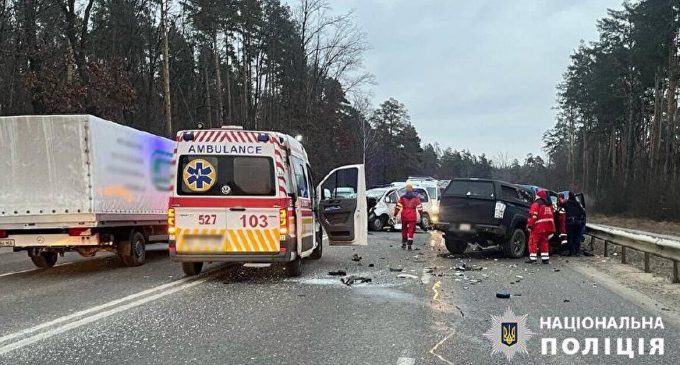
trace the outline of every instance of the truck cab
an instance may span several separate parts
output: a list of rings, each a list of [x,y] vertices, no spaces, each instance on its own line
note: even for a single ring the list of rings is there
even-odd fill
[[[169,203],[168,218],[170,243],[169,250],[172,260],[180,262],[186,275],[195,275],[201,272],[204,262],[218,262],[284,264],[289,276],[301,275],[302,258],[321,259],[323,232],[327,232],[330,245],[365,245],[367,240],[367,222],[364,165],[343,166],[330,172],[317,188],[305,148],[293,137],[281,133],[265,131],[245,131],[239,127],[225,127],[219,129],[182,131],[178,133],[174,152],[175,182]]]
[[[529,190],[516,185],[496,180],[470,178],[452,180],[442,195],[439,217],[440,221],[436,224],[436,228],[444,233],[446,247],[452,253],[464,253],[469,243],[474,242],[483,247],[495,245],[500,246],[506,256],[514,258],[522,257],[526,251],[527,235],[526,226],[530,204],[533,200]]]

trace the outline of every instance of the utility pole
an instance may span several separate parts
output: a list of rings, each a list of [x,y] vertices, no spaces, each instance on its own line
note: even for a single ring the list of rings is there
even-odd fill
[[[164,105],[164,109],[165,123],[167,136],[172,137],[173,129],[172,129],[171,106],[169,67],[169,52],[168,35],[167,24],[169,0],[161,0],[161,21],[163,40],[163,83]]]

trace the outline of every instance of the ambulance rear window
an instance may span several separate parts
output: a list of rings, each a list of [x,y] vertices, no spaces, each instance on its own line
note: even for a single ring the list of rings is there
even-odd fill
[[[189,155],[184,155],[180,157],[177,177],[178,195],[224,196],[274,196],[276,192],[275,185],[275,176],[273,159],[269,157],[241,156]]]

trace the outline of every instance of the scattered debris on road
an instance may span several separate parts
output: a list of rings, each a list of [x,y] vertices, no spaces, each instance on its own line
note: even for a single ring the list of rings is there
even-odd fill
[[[388,269],[392,272],[399,272],[403,271],[403,268],[401,267],[391,267]]]
[[[347,274],[347,272],[343,270],[338,270],[336,271],[332,271],[328,272],[328,275],[333,276],[346,276]]]
[[[362,260],[362,257],[355,253],[352,258],[352,261],[358,262]]]
[[[418,279],[418,276],[410,274],[406,274],[402,273],[397,276],[399,278],[403,278]]]
[[[372,263],[368,265],[368,267],[372,267],[376,266]]]
[[[372,282],[371,278],[362,277],[360,276],[351,275],[340,279],[342,283],[348,286],[350,286],[357,283],[365,283]]]
[[[509,292],[505,291],[499,291],[501,292],[497,292],[496,295],[497,298],[505,299],[509,299],[511,296],[511,294]]]

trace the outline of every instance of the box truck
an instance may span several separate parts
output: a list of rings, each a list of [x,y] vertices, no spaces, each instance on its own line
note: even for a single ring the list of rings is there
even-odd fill
[[[36,266],[43,268],[52,267],[63,252],[74,251],[86,257],[94,256],[99,251],[109,251],[118,254],[126,266],[143,265],[145,258],[145,246],[148,242],[167,240],[167,207],[171,189],[173,141],[89,115],[51,115],[47,116],[20,116],[0,117],[0,247],[11,247],[15,251],[25,251]]]

